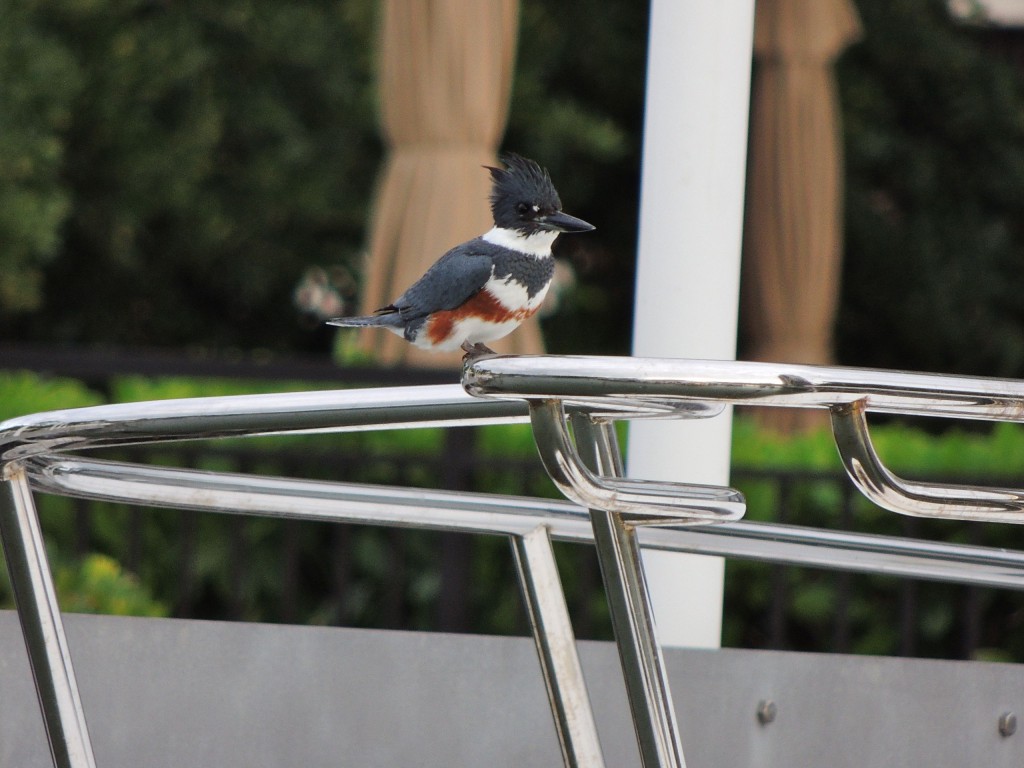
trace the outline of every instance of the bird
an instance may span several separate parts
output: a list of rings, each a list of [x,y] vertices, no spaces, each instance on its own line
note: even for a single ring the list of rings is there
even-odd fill
[[[563,212],[560,197],[546,169],[535,162],[512,152],[499,157],[504,168],[485,166],[492,180],[490,203],[494,226],[487,233],[449,249],[411,286],[395,300],[369,316],[340,317],[327,320],[328,325],[347,327],[380,327],[393,332],[419,348],[434,351],[453,351],[461,348],[467,359],[495,353],[485,343],[504,337],[538,311],[550,287],[555,267],[551,247],[559,234],[587,232],[596,228],[587,222]]]

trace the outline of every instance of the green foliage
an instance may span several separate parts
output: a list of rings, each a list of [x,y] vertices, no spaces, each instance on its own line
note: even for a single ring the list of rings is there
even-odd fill
[[[842,60],[839,67],[846,143],[846,249],[842,307],[837,328],[840,359],[851,364],[1002,376],[1024,376],[1024,272],[1020,269],[1024,244],[1024,82],[1019,67],[999,57],[984,29],[952,20],[945,0],[858,0],[866,36]]]
[[[224,3],[154,3],[147,0],[38,0],[21,28],[36,35],[3,34],[11,64],[5,66],[5,82],[28,94],[26,103],[4,101],[4,120],[25,123],[24,132],[39,136],[32,160],[38,156],[39,178],[63,180],[38,207],[50,217],[44,223],[24,218],[25,233],[0,247],[0,261],[31,247],[57,254],[47,272],[41,313],[19,317],[10,303],[0,307],[0,332],[20,338],[136,344],[189,344],[308,347],[315,341],[290,309],[291,291],[304,265],[349,259],[360,239],[379,153],[373,110],[369,49],[375,4],[312,0],[283,4],[262,0],[235,0]],[[23,156],[0,141],[0,167]],[[37,64],[29,72],[15,55]]]
[[[735,466],[754,469],[777,468],[797,468],[815,470],[833,471],[841,468],[830,433],[824,430],[783,436],[773,432],[760,429],[754,419],[737,416],[733,424],[732,461]]]
[[[336,334],[301,316],[292,305],[292,290],[308,267],[337,265],[358,276],[368,211],[381,158],[373,75],[377,4],[373,2],[234,0],[224,3],[156,3],[149,0],[37,0],[7,9],[0,30],[0,60],[4,73],[0,146],[0,338],[75,343],[325,351]],[[506,145],[549,164],[572,211],[602,223],[583,251],[569,243],[562,255],[575,259],[581,282],[549,329],[554,348],[570,348],[580,331],[587,330],[594,350],[625,347],[637,207],[600,190],[637,188],[646,13],[625,0],[580,0],[558,6],[527,0],[522,5],[519,60]]]
[[[93,553],[78,558],[68,557],[60,546],[52,546],[50,560],[56,590],[61,610],[80,613],[94,613],[118,615],[162,617],[169,615],[167,606],[154,598],[148,586],[141,583],[136,576],[125,571],[116,560],[106,555]],[[0,607],[8,610],[14,608],[14,600],[6,568],[0,570]]]
[[[5,2],[0,11],[0,146],[0,312],[20,312],[37,308],[41,300],[41,267],[58,252],[61,242],[61,227],[70,208],[69,193],[61,178],[64,149],[62,136],[71,118],[72,104],[80,86],[81,74],[73,56],[60,39],[49,32],[43,23],[44,2]]]
[[[983,477],[1012,479],[1018,477],[1024,464],[1024,425],[1000,422],[985,428],[958,426],[937,434],[926,428],[935,425],[934,420],[922,419],[912,424],[893,422],[871,426],[872,441],[883,461],[894,471],[945,477]],[[838,472],[843,469],[829,428],[793,435],[783,435],[760,429],[753,419],[738,417],[734,421],[732,452],[733,466],[745,469],[787,469],[824,472]]]
[[[381,156],[373,78],[376,2],[234,0],[224,3],[155,3],[150,0],[32,0],[3,6],[0,29],[0,337],[22,340],[326,351],[337,333],[303,321],[291,305],[292,288],[308,267],[336,265],[357,277],[368,209]],[[1024,278],[1019,266],[1024,247],[1024,92],[1019,71],[1000,57],[990,31],[950,19],[945,0],[857,0],[866,35],[838,63],[846,138],[847,228],[843,302],[836,334],[843,362],[915,369],[1024,376]],[[541,159],[557,180],[568,209],[600,225],[592,236],[558,241],[559,254],[573,262],[579,280],[545,328],[553,352],[622,352],[629,345],[648,10],[626,0],[572,0],[557,4],[522,1],[517,67],[505,146]]]
[[[91,554],[72,564],[57,564],[54,569],[54,579],[62,610],[71,612],[160,617],[169,615],[167,606],[153,599],[146,587],[134,576],[125,572],[115,560],[105,555]]]
[[[0,371],[0,421],[21,415],[53,410],[59,410],[100,404],[103,399],[96,393],[91,391],[80,382],[70,379],[55,379],[24,371],[14,372]]]
[[[131,402],[188,398],[310,391],[327,388],[331,385],[303,382],[265,382],[219,378],[165,377],[153,378],[135,375],[115,377],[112,386],[112,401],[117,402]]]

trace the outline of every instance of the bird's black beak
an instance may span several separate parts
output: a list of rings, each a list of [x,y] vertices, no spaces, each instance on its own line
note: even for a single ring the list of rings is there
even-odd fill
[[[536,221],[542,228],[552,231],[569,233],[574,232],[584,232],[593,230],[596,228],[587,222],[560,211],[559,211],[546,216],[542,219]]]

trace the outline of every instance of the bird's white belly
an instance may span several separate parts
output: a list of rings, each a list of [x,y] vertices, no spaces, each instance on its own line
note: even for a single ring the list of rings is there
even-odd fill
[[[457,349],[463,342],[476,343],[484,343],[504,337],[513,331],[521,324],[522,320],[512,320],[498,323],[475,317],[471,317],[458,321],[453,336],[457,341],[450,349]]]
[[[421,331],[412,342],[415,346],[424,349],[438,351],[452,351],[457,350],[465,343],[486,343],[506,336],[521,324],[522,320],[511,320],[503,322],[494,322],[478,317],[469,317],[458,320],[454,323],[451,334],[439,342],[432,341],[426,332]]]
[[[505,307],[512,311],[524,310],[532,314],[544,302],[550,283],[539,290],[534,296],[530,296],[525,285],[511,278],[497,279],[492,276],[483,288],[490,293]]]

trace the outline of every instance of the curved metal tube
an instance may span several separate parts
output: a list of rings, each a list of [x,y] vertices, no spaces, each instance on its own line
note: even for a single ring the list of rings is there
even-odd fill
[[[0,533],[23,634],[55,768],[95,768],[96,763],[72,662],[68,641],[63,626],[45,546],[26,471],[20,466],[4,467],[0,489]]]
[[[318,431],[344,431],[503,422],[525,420],[526,410],[521,402],[498,398],[487,404],[468,396],[457,384],[355,389],[191,398],[104,405],[32,414],[0,422],[0,463],[43,453],[153,442]]]
[[[895,475],[885,467],[872,444],[866,418],[866,407],[862,400],[831,409],[831,418],[834,437],[845,469],[856,486],[869,499],[880,506],[894,512],[911,516],[989,522],[1024,523],[1024,491],[1009,489],[934,484],[907,481]]]
[[[529,405],[535,440],[542,462],[553,481],[568,498],[586,507],[621,513],[634,525],[726,522],[740,519],[745,511],[745,500],[738,491],[725,487],[667,482],[655,482],[625,478],[599,477],[589,470],[581,459],[569,435],[562,402],[553,400],[530,400]]]
[[[272,478],[133,465],[60,455],[35,457],[24,465],[34,486],[45,491],[87,498],[111,499],[222,512],[271,515],[292,518],[376,523],[480,532],[505,533],[524,540],[542,524],[555,538],[589,542],[598,532],[589,526],[587,513],[564,502],[352,485],[283,478]],[[645,545],[676,551],[693,551],[837,568],[1024,588],[1024,554],[998,550],[739,522],[733,525],[675,530],[663,527],[631,529]],[[597,444],[597,466],[603,472],[614,471],[619,461],[606,442]],[[597,743],[576,737],[574,746]],[[590,445],[578,432],[582,449]],[[562,668],[558,692],[564,694]],[[576,417],[574,424],[581,424],[586,417]],[[671,747],[664,741],[658,749]]]
[[[235,514],[276,516],[281,518],[416,527],[425,529],[524,536],[544,524],[555,540],[588,543],[594,540],[588,511],[565,501],[281,478],[121,463],[59,454],[35,457],[23,464],[33,488],[40,491],[79,498]],[[638,528],[637,533],[642,547],[667,551],[688,552],[796,565],[1024,590],[1024,553],[976,546],[742,521],[726,525]]]
[[[407,428],[461,426],[525,421],[527,408],[520,398],[493,398],[485,400],[469,396],[458,384],[451,384],[191,398],[104,405],[32,414],[0,422],[0,463],[44,453],[154,442],[308,432],[333,432]],[[712,403],[649,403],[611,397],[592,402],[570,403],[570,407],[618,418],[717,416],[725,406]]]
[[[1024,490],[916,483],[901,479],[885,468],[872,446],[865,419],[866,412],[1024,422],[1024,381],[882,370],[732,361],[597,357],[498,357],[475,360],[464,370],[463,385],[469,394],[488,397],[519,396],[533,403],[544,400],[633,401],[649,406],[698,401],[719,404],[829,408],[835,437],[846,471],[865,496],[884,508],[906,515],[977,521],[1024,522]],[[551,455],[544,465],[560,474],[559,486],[573,489],[573,499],[592,506],[601,498],[615,497],[614,489],[606,478],[596,480],[605,487],[596,489],[582,473],[567,465],[571,459]],[[531,407],[536,433],[538,408]],[[647,487],[653,494],[662,495],[652,486]],[[584,502],[579,494],[591,494]]]
[[[1024,381],[869,369],[738,361],[586,356],[545,356],[527,357],[495,356],[472,361],[463,372],[463,386],[473,396],[509,396],[536,399],[580,400],[594,405],[606,399],[667,408],[684,401],[743,404],[761,406],[830,408],[864,399],[868,411],[916,415],[1024,422]]]

